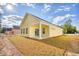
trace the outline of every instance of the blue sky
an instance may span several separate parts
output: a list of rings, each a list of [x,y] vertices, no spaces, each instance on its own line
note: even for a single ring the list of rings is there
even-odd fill
[[[20,25],[21,22],[24,16],[27,12],[39,17],[52,23],[57,25],[61,25],[65,23],[63,22],[66,22],[70,17],[72,20],[72,25],[76,26],[78,30],[79,28],[79,4],[75,3],[47,3],[49,4],[43,3],[45,4],[41,3],[35,3],[37,4],[29,3],[16,3],[18,4],[14,3],[6,3],[8,4],[3,3],[1,4],[0,5],[1,5],[0,10],[0,11],[2,14],[2,19],[3,25],[7,26],[12,27],[12,25],[16,25],[14,24],[19,25]]]

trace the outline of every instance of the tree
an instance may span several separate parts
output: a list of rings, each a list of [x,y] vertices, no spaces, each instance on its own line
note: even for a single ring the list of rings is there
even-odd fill
[[[73,21],[69,18],[70,19],[66,21],[63,26],[63,31],[65,34],[69,33],[67,34],[72,34],[77,33],[77,31],[76,27],[71,24],[72,22]]]
[[[0,33],[5,33],[6,29],[5,28],[1,28],[0,31]]]

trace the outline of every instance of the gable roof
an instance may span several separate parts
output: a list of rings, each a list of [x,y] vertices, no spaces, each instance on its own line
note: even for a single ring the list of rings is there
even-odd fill
[[[39,21],[39,19],[48,23],[57,27],[63,28],[62,27],[52,23],[48,21],[41,18],[29,13],[26,13],[33,16],[37,18],[38,18]]]
[[[23,22],[24,22],[27,15],[30,15],[34,17],[38,18],[39,21],[39,19],[50,24],[60,28],[62,29],[62,27],[52,23],[48,21],[36,16],[30,13],[26,13],[21,23],[21,26]]]

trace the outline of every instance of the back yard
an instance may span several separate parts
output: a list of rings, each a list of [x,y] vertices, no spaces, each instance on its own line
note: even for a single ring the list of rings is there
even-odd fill
[[[56,38],[51,38],[43,40],[37,40],[23,37],[19,36],[15,36],[9,37],[9,39],[16,47],[23,55],[66,55],[66,51],[67,52],[79,53],[79,35],[62,35],[64,36],[54,37]]]
[[[50,45],[61,48],[62,49],[63,49],[74,52],[79,53],[79,35],[64,35],[62,36],[56,37],[43,40],[40,41]]]

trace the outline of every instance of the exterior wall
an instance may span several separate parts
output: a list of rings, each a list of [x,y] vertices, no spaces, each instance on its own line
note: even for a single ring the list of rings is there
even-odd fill
[[[29,37],[29,26],[28,28],[27,26],[28,30],[28,34],[26,34],[26,30],[25,31],[24,35],[23,33],[21,33],[22,28],[23,29],[26,29],[27,28],[26,27],[22,27],[20,29],[20,35],[22,36]]]
[[[32,26],[30,29],[30,37],[36,38],[40,38],[38,37],[36,37],[35,34],[35,29],[39,29],[39,25],[34,25],[36,26]],[[44,25],[43,24],[41,29],[45,28],[45,34],[42,33],[42,38],[45,38],[49,36],[49,27]],[[41,32],[42,32],[42,31],[41,30]]]
[[[31,26],[30,20],[32,20],[32,19],[29,15],[25,15],[25,16],[21,24],[20,29],[20,34],[23,36],[29,37],[30,35],[30,24]],[[25,29],[28,28],[28,34],[21,34],[21,30],[24,29]],[[26,31],[25,30],[25,32],[26,32]]]
[[[28,34],[20,34],[23,36],[29,37],[33,37],[34,34],[30,32],[32,31],[30,30],[34,30],[31,28],[33,25],[36,25],[40,22],[36,19],[38,18],[33,17],[33,16],[29,14],[25,16],[21,24],[20,29],[21,32],[21,29],[28,28]],[[32,36],[32,34],[33,34],[33,35]]]
[[[42,34],[42,38],[48,37],[46,38],[51,37],[53,37],[58,36],[63,34],[63,29],[62,29],[59,27],[53,25],[44,21],[45,20],[40,20],[40,19],[29,14],[26,16],[25,17],[21,24],[20,29],[20,31],[21,33],[21,29],[25,29],[28,28],[28,34],[22,34],[20,35],[33,38],[37,38],[40,39],[37,37],[35,37],[35,29],[38,28],[39,30],[39,24],[41,21],[42,28],[45,28],[45,34]],[[41,32],[42,32],[42,31],[41,30]]]
[[[49,26],[43,25],[42,24],[42,29],[45,28],[45,34],[42,33],[42,37],[47,38],[45,37],[49,37]]]
[[[40,18],[39,20],[35,17],[29,14],[26,16],[25,16],[22,22],[20,27],[29,27],[30,26],[39,24],[40,20],[39,22]]]
[[[20,33],[20,29],[12,29],[13,35],[19,35]]]
[[[35,37],[35,29],[39,29],[39,26],[37,25],[33,26],[30,28],[30,37],[36,38]],[[37,36],[37,38],[38,38],[38,37]]]
[[[51,37],[55,37],[56,36],[63,35],[63,29],[51,26],[50,27],[50,32],[49,30],[50,34],[49,32],[50,36]]]
[[[29,27],[29,16],[27,15],[23,20],[20,27],[21,28]]]
[[[33,26],[39,24],[40,22],[37,18],[30,15],[29,14],[29,19],[32,27]]]

